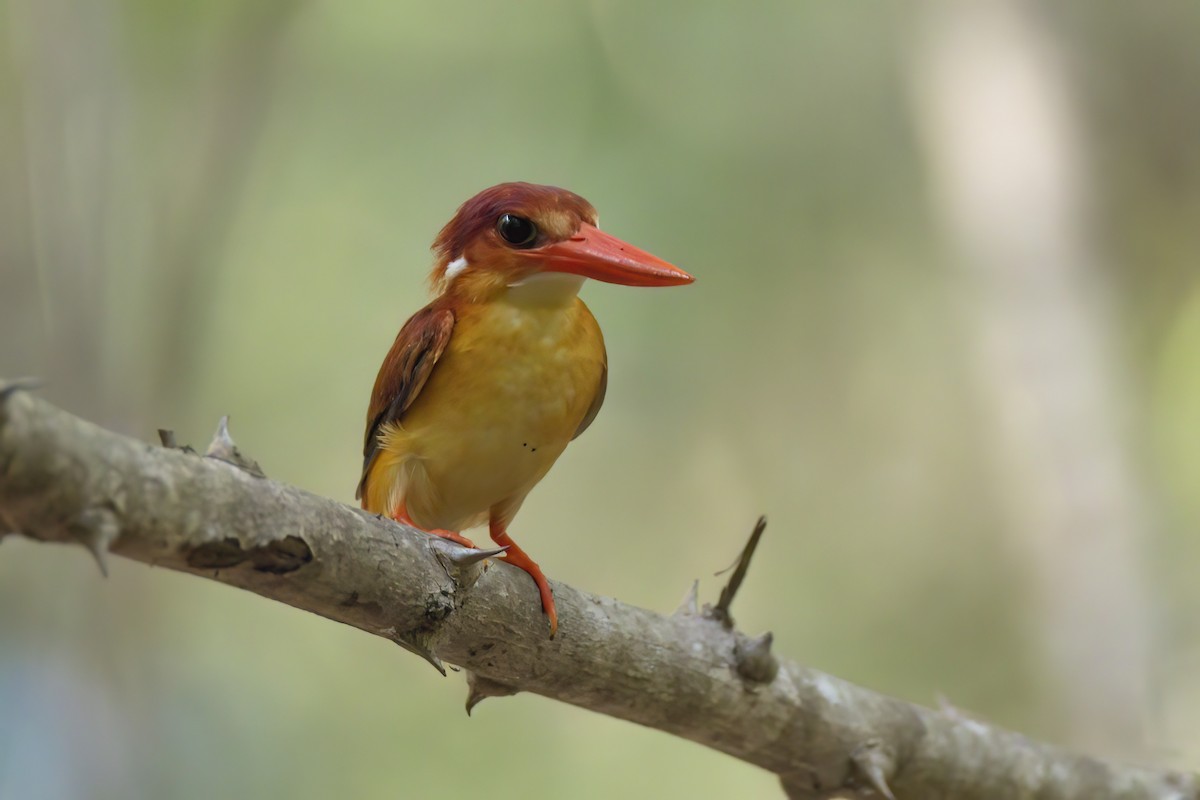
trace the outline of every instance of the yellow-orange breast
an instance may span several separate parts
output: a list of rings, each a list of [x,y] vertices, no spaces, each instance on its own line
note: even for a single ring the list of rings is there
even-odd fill
[[[490,516],[507,524],[533,486],[545,475],[573,437],[597,393],[606,364],[602,334],[588,308],[572,293],[560,302],[547,302],[512,291],[491,301],[459,308],[450,342],[423,389],[398,424],[387,425],[381,433],[382,446],[367,480],[367,508],[391,511],[403,504],[417,526],[461,531],[487,521]]]

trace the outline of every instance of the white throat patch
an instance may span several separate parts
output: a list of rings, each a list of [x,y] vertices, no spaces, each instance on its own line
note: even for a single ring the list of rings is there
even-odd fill
[[[445,277],[447,281],[451,281],[464,272],[469,265],[465,257],[462,256],[449,263],[445,270]]]
[[[520,281],[508,285],[508,293],[510,298],[519,304],[532,305],[560,305],[568,302],[577,295],[585,279],[581,276],[555,272],[536,273]]]

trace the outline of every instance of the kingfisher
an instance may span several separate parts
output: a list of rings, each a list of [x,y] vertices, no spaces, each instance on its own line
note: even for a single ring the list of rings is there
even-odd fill
[[[434,299],[404,323],[378,371],[367,412],[363,468],[356,495],[365,509],[469,547],[475,547],[461,532],[487,523],[492,541],[505,549],[504,560],[528,573],[536,584],[553,638],[558,624],[553,595],[542,569],[512,539],[507,529],[531,490],[543,478],[568,445],[592,423],[604,400],[607,383],[607,357],[601,329],[578,294],[586,278],[630,286],[668,286],[692,283],[690,274],[601,230],[594,207],[577,194],[554,186],[512,182],[489,187],[464,203],[433,241],[434,263],[429,280]]]

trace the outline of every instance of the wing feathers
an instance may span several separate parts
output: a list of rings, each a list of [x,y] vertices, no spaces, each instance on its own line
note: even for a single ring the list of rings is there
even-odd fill
[[[450,340],[455,322],[454,312],[448,308],[438,308],[435,303],[414,314],[399,332],[377,376],[368,413],[364,447],[363,470],[355,498],[363,498],[370,468],[379,447],[378,435],[382,426],[401,420],[404,413],[412,404],[423,388]]]

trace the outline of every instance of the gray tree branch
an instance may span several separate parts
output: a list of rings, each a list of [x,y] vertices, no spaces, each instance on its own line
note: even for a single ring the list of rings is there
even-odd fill
[[[0,386],[0,537],[15,532],[39,541],[83,543],[103,564],[106,552],[230,584],[395,641],[439,665],[446,661],[468,669],[469,707],[484,698],[528,691],[684,737],[776,773],[790,798],[881,796],[907,800],[1038,798],[1200,800],[1200,776],[1105,763],[1028,739],[946,710],[932,710],[889,698],[788,661],[773,669],[746,669],[748,658],[761,666],[766,638],[752,639],[689,603],[669,617],[555,583],[560,622],[558,638],[549,640],[534,589],[526,574],[414,530],[246,471],[226,433],[205,456],[121,437],[61,411],[12,384]]]

